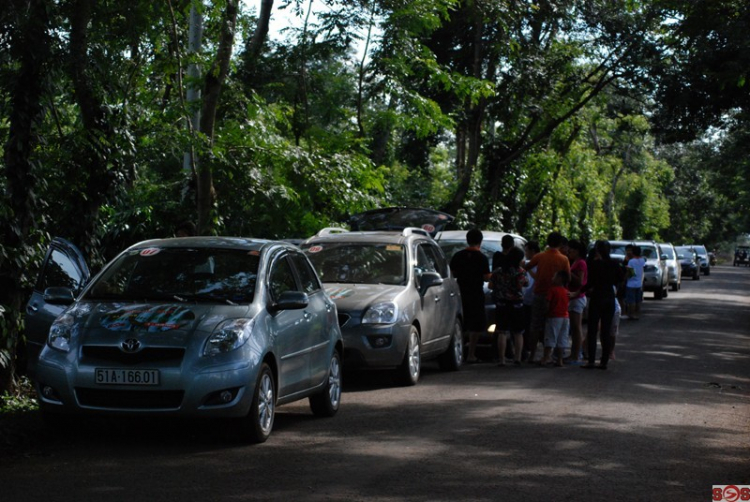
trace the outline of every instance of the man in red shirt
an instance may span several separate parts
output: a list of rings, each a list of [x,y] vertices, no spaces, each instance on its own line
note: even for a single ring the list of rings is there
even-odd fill
[[[534,277],[534,300],[532,305],[531,322],[529,337],[530,349],[529,362],[534,362],[535,353],[539,341],[543,339],[548,308],[547,294],[552,285],[552,280],[557,271],[564,271],[570,274],[570,264],[568,258],[559,251],[564,241],[563,236],[557,232],[551,232],[547,239],[547,248],[544,252],[536,254],[524,267],[528,272],[536,267],[536,273]]]

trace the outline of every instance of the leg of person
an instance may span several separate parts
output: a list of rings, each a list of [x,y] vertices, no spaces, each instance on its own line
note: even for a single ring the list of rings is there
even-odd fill
[[[562,318],[560,323],[560,327],[558,335],[557,344],[557,348],[559,351],[560,355],[555,364],[559,367],[563,367],[563,359],[562,355],[564,354],[565,350],[569,346],[568,343],[567,334],[570,329],[570,325],[569,318]]]
[[[595,367],[595,363],[597,347],[597,339],[600,321],[600,316],[601,310],[600,305],[600,301],[592,298],[589,301],[588,326],[587,331],[587,351],[588,363],[581,367],[587,369]]]
[[[499,361],[497,366],[505,366],[506,338],[506,331],[500,331],[498,335],[497,351]]]
[[[616,338],[618,334],[619,330],[619,326],[621,315],[621,309],[618,301],[616,298],[615,303],[615,308],[611,326],[611,334],[610,338],[611,342],[610,347],[610,360],[615,360],[615,348]]]
[[[529,356],[530,350],[530,342],[531,320],[531,305],[523,305],[523,318],[524,322],[523,327],[523,343],[522,360],[527,360]]]
[[[609,361],[611,350],[611,328],[615,309],[613,301],[607,301],[602,305],[601,312],[601,327],[600,334],[602,349],[602,351],[598,368],[602,369],[606,369]]]
[[[556,319],[551,318],[547,318],[545,326],[545,331],[543,344],[544,346],[543,356],[539,362],[540,365],[545,365],[551,363],[552,361],[551,355],[553,350],[556,345],[557,331],[556,333],[557,324],[555,323]]]
[[[534,362],[537,346],[540,341],[543,342],[545,334],[546,314],[548,307],[547,300],[544,295],[535,295],[532,307],[531,331],[530,342],[531,342],[530,351],[529,362]]]
[[[516,347],[523,347],[523,332],[520,331],[513,333],[513,336]],[[514,364],[518,365],[521,364],[522,356],[522,350],[516,350],[514,360]]]
[[[469,348],[467,358],[467,362],[472,363],[477,362],[476,353],[476,348],[478,341],[480,333],[475,331],[468,332],[469,338]]]
[[[582,330],[582,313],[570,310],[569,314],[570,318],[570,326],[571,348],[570,355],[564,360],[567,362],[573,362],[578,361],[581,348]]]

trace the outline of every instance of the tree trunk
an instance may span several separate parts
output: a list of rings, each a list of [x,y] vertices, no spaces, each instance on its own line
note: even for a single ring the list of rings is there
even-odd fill
[[[7,361],[3,364],[0,357],[0,392],[11,390],[14,380],[16,349],[26,292],[20,288],[21,278],[28,264],[25,258],[28,237],[35,218],[35,194],[36,180],[33,173],[32,154],[38,139],[35,127],[42,117],[42,98],[45,76],[44,67],[49,57],[48,17],[45,0],[15,0],[7,7],[13,11],[12,17],[18,20],[17,30],[10,40],[10,57],[18,68],[14,75],[10,75],[10,93],[9,134],[4,150],[4,172],[9,214],[2,222],[1,245],[7,255],[0,258],[0,304],[7,310],[1,315],[0,349],[7,350]]]
[[[216,116],[222,86],[227,76],[232,53],[232,47],[236,30],[239,0],[228,0],[224,13],[216,58],[211,68],[206,74],[204,87],[200,129],[208,137],[209,147],[213,145]],[[198,163],[197,188],[198,234],[209,234],[213,231],[212,211],[215,200],[215,193],[210,160],[206,159]]]

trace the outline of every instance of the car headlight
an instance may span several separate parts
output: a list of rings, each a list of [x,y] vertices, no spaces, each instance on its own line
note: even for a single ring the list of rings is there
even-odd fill
[[[70,348],[71,335],[74,327],[74,316],[68,313],[66,313],[57,318],[53,323],[50,328],[47,341],[48,346],[59,351],[68,352]]]
[[[385,302],[371,305],[365,313],[362,320],[362,324],[392,324],[396,322],[398,317],[398,309],[395,303],[391,302]]]
[[[253,329],[254,323],[254,319],[234,319],[225,321],[218,325],[205,344],[204,353],[205,356],[212,356],[232,351],[240,347],[249,339]]]

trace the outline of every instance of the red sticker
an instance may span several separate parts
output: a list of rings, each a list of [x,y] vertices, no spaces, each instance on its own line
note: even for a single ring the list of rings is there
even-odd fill
[[[433,225],[429,224],[424,224],[423,226],[422,224],[422,229],[423,229],[428,232],[430,232],[430,233],[435,231],[435,227]]]
[[[161,249],[157,248],[146,248],[140,252],[140,255],[145,257],[149,256],[153,256],[159,253]]]
[[[322,246],[311,246],[308,250],[309,253],[317,253],[323,250]]]

